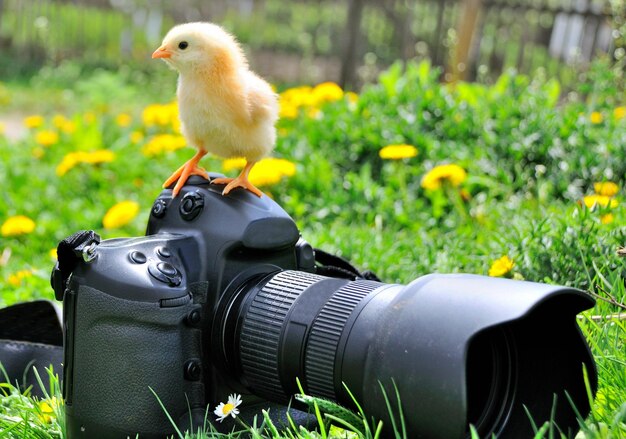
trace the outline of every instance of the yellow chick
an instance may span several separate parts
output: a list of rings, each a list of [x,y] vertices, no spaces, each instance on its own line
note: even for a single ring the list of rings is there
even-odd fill
[[[243,51],[234,37],[216,24],[204,22],[198,22],[178,25],[171,29],[165,37],[161,46],[152,54],[152,58],[160,58],[179,73],[177,93],[182,132],[189,143],[197,147],[198,152],[166,180],[163,187],[168,187],[177,180],[173,193],[174,197],[178,194],[190,175],[201,175],[206,177],[206,171],[198,166],[199,160],[209,152],[225,158],[242,157],[246,158],[246,165],[237,178],[218,178],[211,182],[217,184],[227,184],[222,193],[224,196],[237,187],[244,187],[260,197],[263,193],[248,181],[248,175],[254,164],[273,150],[276,139],[275,125],[279,111],[278,98],[268,83],[250,70]]]

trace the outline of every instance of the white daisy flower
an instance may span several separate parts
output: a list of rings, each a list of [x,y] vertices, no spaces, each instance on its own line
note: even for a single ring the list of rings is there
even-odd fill
[[[232,394],[228,396],[228,401],[226,404],[222,402],[218,405],[214,411],[214,414],[218,417],[217,421],[221,422],[230,415],[234,418],[239,414],[239,410],[237,408],[242,402],[241,395],[237,394]]]

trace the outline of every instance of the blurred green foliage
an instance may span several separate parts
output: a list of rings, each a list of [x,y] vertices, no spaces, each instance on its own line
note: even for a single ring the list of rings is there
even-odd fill
[[[603,317],[624,310],[626,265],[615,250],[626,243],[624,196],[626,164],[622,158],[626,135],[626,109],[623,95],[616,95],[612,86],[619,81],[609,63],[594,65],[580,89],[562,97],[561,84],[540,74],[532,77],[507,72],[492,85],[462,83],[441,85],[439,71],[424,63],[396,64],[380,76],[378,83],[365,86],[358,96],[340,93],[325,103],[296,108],[278,123],[279,138],[275,155],[297,163],[296,175],[264,188],[296,221],[304,237],[315,246],[345,256],[364,269],[371,269],[387,282],[407,282],[429,272],[466,272],[487,274],[492,263],[506,254],[514,263],[509,277],[569,285],[587,290],[601,298],[581,323],[599,364],[602,398],[597,402],[585,437],[608,437],[620,427],[620,407],[626,399],[626,377],[623,373],[626,331],[624,322]],[[0,225],[13,216],[26,215],[37,224],[32,234],[0,237],[0,305],[38,297],[52,298],[48,275],[55,259],[49,254],[59,241],[79,229],[94,229],[105,238],[143,235],[151,205],[164,179],[194,153],[191,148],[173,149],[151,157],[142,153],[144,146],[161,134],[176,134],[171,125],[148,124],[144,106],[154,99],[168,103],[173,97],[175,78],[167,71],[161,81],[146,88],[140,75],[128,70],[115,74],[102,70],[91,71],[87,76],[68,63],[62,72],[44,70],[32,80],[33,89],[4,85],[12,102],[34,102],[37,96],[62,96],[63,107],[43,106],[44,121],[17,141],[0,136],[0,172],[4,187],[0,203]],[[460,165],[468,176],[459,186],[444,183],[440,189],[426,190],[421,183],[426,173],[445,163]],[[126,199],[140,204],[140,215],[116,229],[105,229],[101,221],[109,208]],[[70,153],[103,149],[114,152],[115,160],[98,164],[78,163],[61,176],[56,168]],[[584,197],[594,193],[594,182],[613,181],[619,190],[605,204],[587,205]],[[417,157],[384,161],[378,153],[383,146],[408,143],[418,149]],[[202,161],[210,171],[221,171],[222,161],[212,157]],[[55,132],[59,138],[48,146],[41,144],[43,130]],[[306,87],[290,94],[311,93]]]
[[[132,65],[134,69],[153,71],[153,64],[146,61],[160,39],[171,26],[195,13],[194,19],[208,19],[218,22],[235,34],[249,52],[265,55],[272,52],[297,56],[296,62],[318,68],[312,61],[321,59],[333,66],[329,71],[335,72],[345,57],[344,45],[349,33],[347,27],[348,3],[327,0],[292,2],[281,0],[266,0],[249,3],[250,10],[225,1],[210,15],[210,7],[199,16],[202,6],[180,5],[183,11],[165,3],[149,8],[142,2],[130,2],[117,8],[92,6],[86,3],[48,0],[4,0],[0,20],[0,79],[30,75],[43,65],[57,66],[62,60],[79,60],[83,65],[112,68],[122,65]],[[375,79],[378,72],[398,59],[430,59],[440,66],[450,64],[459,36],[456,29],[459,23],[461,10],[457,2],[440,2],[433,0],[425,2],[410,1],[366,2],[360,24],[356,50],[358,74],[365,82]],[[498,2],[488,5],[483,12],[480,27],[475,30],[473,51],[466,67],[470,76],[485,81],[494,81],[504,69],[514,66],[527,73],[543,67],[549,76],[558,77],[565,89],[572,89],[578,80],[578,73],[586,69],[585,62],[559,59],[551,56],[547,46],[550,42],[550,33],[559,9],[569,7],[553,2]],[[612,16],[618,36],[624,19],[622,0],[611,0],[615,4]],[[586,14],[594,20],[605,20],[595,5]],[[623,51],[617,38],[616,58]]]

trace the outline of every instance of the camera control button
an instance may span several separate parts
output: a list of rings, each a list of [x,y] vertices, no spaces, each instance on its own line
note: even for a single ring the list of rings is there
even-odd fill
[[[185,363],[184,368],[184,374],[186,379],[190,381],[199,381],[201,377],[202,373],[202,368],[200,362],[196,360],[190,360]]]
[[[199,310],[195,309],[188,313],[185,320],[188,326],[194,327],[199,325],[202,320],[202,318],[201,314]]]
[[[162,257],[165,258],[170,258],[172,255],[171,250],[166,247],[159,247],[157,250],[157,254]]]
[[[147,258],[145,254],[139,251],[133,251],[129,253],[129,259],[133,262],[137,264],[143,264],[147,262]]]
[[[197,191],[192,192],[188,192],[183,198],[180,203],[179,208],[179,212],[182,218],[187,221],[190,221],[197,217],[204,208],[204,198],[202,194]]]
[[[170,286],[179,286],[182,282],[182,276],[180,273],[173,265],[166,262],[161,262],[157,264],[152,263],[148,267],[148,271],[151,276],[157,280],[167,284]]]
[[[178,276],[178,270],[171,264],[166,262],[162,262],[157,264],[157,269],[163,274],[168,277]]]
[[[162,218],[165,214],[167,210],[167,204],[165,200],[161,199],[157,199],[153,205],[151,212],[154,217],[158,218]]]

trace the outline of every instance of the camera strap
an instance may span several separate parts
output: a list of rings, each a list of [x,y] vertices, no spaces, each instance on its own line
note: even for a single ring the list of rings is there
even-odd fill
[[[100,243],[101,239],[99,235],[92,230],[86,231],[82,230],[77,232],[61,241],[58,245],[57,250],[57,257],[58,261],[52,273],[51,283],[54,290],[56,299],[60,301],[63,300],[63,296],[68,278],[77,265],[79,261],[84,259],[92,245],[96,245]]]
[[[44,369],[50,365],[57,374],[62,371],[63,345],[63,334],[60,308],[54,303],[45,300],[29,301],[0,309],[0,381],[6,381],[20,386],[23,390],[30,387],[33,395],[42,396],[42,390],[39,384],[39,379],[48,387],[48,375]],[[57,262],[52,272],[51,281],[57,300],[62,300],[68,278],[81,260],[90,256],[90,250],[101,241],[100,236],[93,231],[79,231],[60,242],[57,248]],[[38,374],[33,372],[36,366]]]
[[[332,277],[343,278],[353,280],[363,279],[381,282],[380,278],[374,273],[368,270],[361,272],[347,260],[343,258],[316,248],[314,249],[316,265],[316,273],[322,275]]]
[[[60,308],[53,302],[45,300],[38,300],[29,302],[20,303],[0,309],[0,382],[8,382],[24,391],[30,387],[32,395],[43,397],[43,390],[39,383],[39,377],[45,389],[49,389],[49,376],[45,369],[51,365],[55,374],[61,374],[63,353],[63,338]],[[37,368],[37,374],[34,372],[33,368]]]

